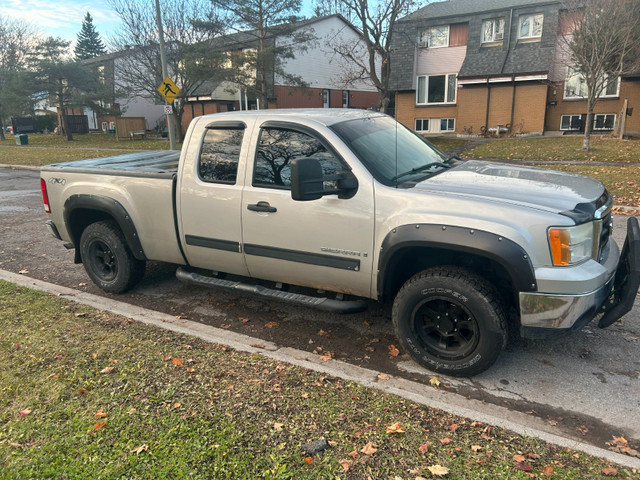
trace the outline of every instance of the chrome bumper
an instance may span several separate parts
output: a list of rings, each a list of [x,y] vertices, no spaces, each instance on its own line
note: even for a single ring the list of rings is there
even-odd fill
[[[607,283],[591,293],[576,295],[565,295],[534,293],[520,293],[519,298],[521,318],[521,326],[525,329],[531,328],[542,329],[578,329],[585,325],[594,318],[596,314],[600,312],[600,308],[610,294],[613,287],[614,276],[612,276]]]

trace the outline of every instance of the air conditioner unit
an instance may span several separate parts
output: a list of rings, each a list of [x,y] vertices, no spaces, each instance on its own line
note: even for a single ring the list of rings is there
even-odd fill
[[[495,33],[494,38],[495,41],[499,41],[503,40],[503,36],[504,36],[503,32],[498,32],[500,33]]]

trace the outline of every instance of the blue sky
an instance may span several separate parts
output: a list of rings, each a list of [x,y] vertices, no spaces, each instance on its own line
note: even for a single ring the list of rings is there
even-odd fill
[[[118,17],[104,0],[91,1],[81,0],[60,0],[56,1],[50,0],[2,0],[3,6],[0,16],[22,20],[30,23],[43,35],[60,37],[75,42],[77,35],[81,28],[82,21],[87,11],[91,13],[96,29],[106,45],[109,36],[117,29],[119,22]],[[142,1],[149,4],[149,8],[154,8],[154,0],[129,0],[133,1]],[[303,15],[311,15],[311,8],[303,8]],[[303,0],[303,4],[310,5],[311,0]]]

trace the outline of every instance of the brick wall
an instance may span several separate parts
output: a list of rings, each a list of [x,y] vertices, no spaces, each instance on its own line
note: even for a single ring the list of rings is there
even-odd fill
[[[416,106],[415,101],[416,97],[415,92],[407,92],[405,93],[398,93],[396,97],[395,116],[398,121],[409,128],[414,129],[415,123],[415,119],[442,118],[457,118],[460,101],[455,105]],[[456,121],[456,132],[457,130],[457,119]]]
[[[323,89],[317,88],[307,88],[280,86],[274,86],[275,102],[270,103],[270,108],[323,108],[322,95]],[[355,108],[366,109],[371,107],[377,105],[378,97],[377,92],[354,91],[350,91],[350,97],[349,104],[350,108]],[[343,90],[337,89],[330,89],[330,107],[335,108],[342,108],[342,94]]]

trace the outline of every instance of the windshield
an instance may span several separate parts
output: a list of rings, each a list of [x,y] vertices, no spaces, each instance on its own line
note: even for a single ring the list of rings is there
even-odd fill
[[[387,186],[395,185],[400,182],[415,180],[420,177],[431,174],[446,162],[447,156],[441,152],[423,138],[387,116],[376,116],[367,118],[350,120],[330,126],[352,150],[376,179]]]

